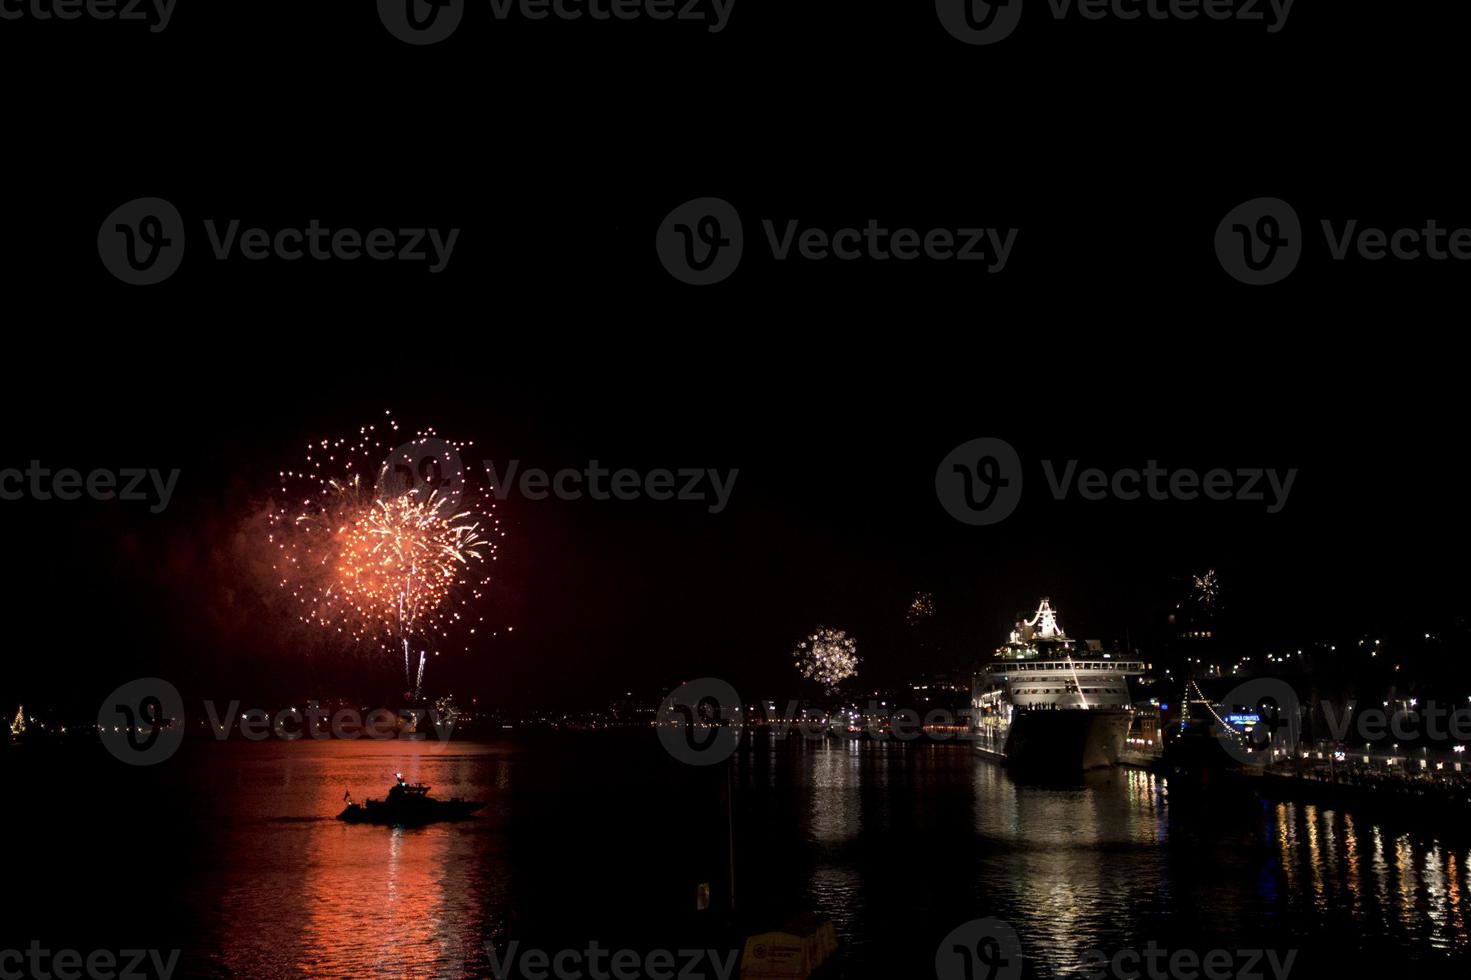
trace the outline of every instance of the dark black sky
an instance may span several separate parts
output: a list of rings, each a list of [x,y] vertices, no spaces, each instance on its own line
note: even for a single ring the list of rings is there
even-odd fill
[[[26,137],[0,245],[6,301],[25,321],[5,363],[0,465],[180,467],[184,475],[166,514],[104,503],[0,502],[11,665],[0,685],[27,698],[90,703],[121,681],[156,671],[199,695],[288,698],[352,685],[354,673],[279,624],[238,557],[235,538],[306,439],[348,432],[388,408],[526,465],[739,468],[730,509],[714,516],[691,504],[508,501],[495,615],[516,631],[477,655],[435,665],[434,682],[505,702],[576,702],[710,672],[777,694],[791,675],[787,651],[819,622],[851,630],[877,683],[993,648],[1017,612],[1050,594],[1074,635],[1150,641],[1184,574],[1218,567],[1243,646],[1463,615],[1463,370],[1443,322],[1462,305],[1463,270],[1453,264],[1333,263],[1314,248],[1288,282],[1257,291],[1228,280],[1212,255],[1211,233],[1227,210],[1263,194],[1291,200],[1311,230],[1321,218],[1394,226],[1471,226],[1456,138],[1463,11],[1346,2],[1296,5],[1291,28],[1272,38],[1240,25],[1038,22],[985,51],[954,43],[927,4],[739,5],[727,33],[698,40],[674,30],[612,32],[596,25],[492,25],[481,3],[455,39],[428,51],[395,42],[368,12],[311,4],[289,14],[258,4],[192,5],[151,39],[92,23],[0,32],[0,59],[18,92],[45,76],[45,97],[13,99],[11,127]],[[1019,227],[1018,252],[1005,276],[983,277],[957,265],[778,264],[753,247],[731,281],[703,291],[673,282],[656,260],[653,234],[671,207],[705,194],[729,199],[758,243],[762,218],[816,226]],[[464,228],[446,272],[346,264],[212,262],[197,221]],[[1254,504],[1050,501],[1038,461],[1074,457],[1091,466],[1296,467],[1302,472],[1281,515]],[[97,261],[97,225],[118,204],[146,194],[169,198],[195,229],[179,276],[142,290],[112,280]],[[962,527],[935,502],[934,467],[953,446],[981,435],[1009,440],[1028,466],[1021,509],[996,528]],[[904,647],[902,608],[918,589],[934,592],[942,645],[922,656]],[[127,97],[101,98],[96,78],[128,80]]]

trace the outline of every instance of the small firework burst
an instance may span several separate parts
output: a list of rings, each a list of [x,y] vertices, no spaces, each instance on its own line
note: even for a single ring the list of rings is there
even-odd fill
[[[399,425],[390,418],[383,427],[363,426],[355,439],[322,440],[309,445],[304,468],[280,473],[280,498],[270,510],[268,525],[278,585],[295,599],[300,620],[369,647],[403,653],[406,679],[416,697],[421,687],[427,655],[434,646],[458,641],[464,648],[485,617],[472,611],[490,585],[489,564],[495,560],[500,531],[493,504],[480,503],[459,476],[458,453],[471,444],[445,442],[429,428],[394,448]],[[455,458],[452,475],[438,459],[423,467],[430,444]]]
[[[841,630],[819,627],[816,632],[798,644],[794,654],[795,663],[802,676],[820,683],[830,690],[846,679],[855,675],[860,661],[856,651],[856,642]]]
[[[1219,585],[1216,572],[1213,568],[1200,575],[1193,576],[1193,598],[1201,605],[1208,609],[1214,607],[1219,597]]]
[[[435,709],[438,713],[436,724],[451,727],[455,725],[463,713],[459,708],[452,695],[446,695],[435,700]]]
[[[925,592],[917,592],[906,609],[906,620],[909,625],[913,626],[934,617],[934,604],[932,594]]]

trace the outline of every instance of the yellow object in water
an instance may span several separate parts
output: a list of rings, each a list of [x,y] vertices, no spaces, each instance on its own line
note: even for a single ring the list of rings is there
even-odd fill
[[[805,980],[837,951],[835,931],[831,921],[807,918],[791,924],[782,930],[754,935],[747,939],[741,966],[741,980]]]

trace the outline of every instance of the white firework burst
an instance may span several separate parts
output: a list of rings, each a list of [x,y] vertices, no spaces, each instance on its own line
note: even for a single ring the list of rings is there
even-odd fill
[[[820,683],[830,690],[846,679],[856,675],[860,660],[856,652],[856,642],[841,630],[819,627],[816,632],[798,644],[794,654],[795,663],[802,676]]]

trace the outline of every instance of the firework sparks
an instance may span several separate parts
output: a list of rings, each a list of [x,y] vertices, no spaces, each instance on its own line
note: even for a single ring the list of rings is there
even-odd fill
[[[1209,609],[1214,607],[1219,597],[1219,585],[1216,572],[1213,568],[1201,575],[1193,576],[1194,598],[1203,606]]]
[[[909,625],[914,626],[922,622],[934,618],[934,607],[933,596],[926,592],[917,592],[906,609],[906,620]]]
[[[373,425],[360,428],[357,440],[322,440],[309,446],[304,468],[280,473],[281,502],[272,508],[269,521],[278,585],[295,599],[300,620],[366,646],[404,654],[406,681],[417,698],[430,650],[458,641],[464,649],[485,618],[472,611],[490,584],[489,565],[495,560],[500,530],[493,506],[463,499],[467,491],[457,479],[452,494],[393,477],[389,464],[417,447],[443,446],[446,453],[457,453],[470,444],[446,443],[429,428],[392,452],[385,441],[397,439],[398,424],[390,418],[381,430]],[[444,483],[442,467],[435,461],[435,478]]]
[[[834,688],[842,681],[856,674],[860,659],[856,653],[856,642],[841,630],[819,627],[817,631],[797,646],[795,653],[795,663],[803,677],[818,681],[830,690]]]

